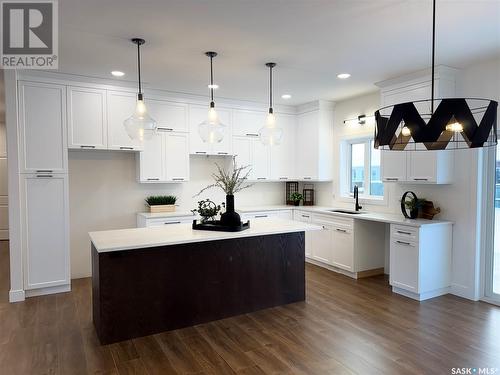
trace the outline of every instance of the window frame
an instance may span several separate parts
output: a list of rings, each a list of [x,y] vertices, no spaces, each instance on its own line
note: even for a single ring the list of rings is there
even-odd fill
[[[364,184],[365,188],[369,189],[371,185],[371,167],[372,147],[373,137],[364,135],[366,136],[356,136],[343,139],[340,146],[340,192],[339,197],[341,201],[352,202],[353,194],[351,191],[352,165],[352,144],[364,144]],[[384,191],[382,196],[368,194],[364,193],[359,195],[359,201],[370,204],[381,205],[387,205],[388,199],[387,185],[384,183]],[[382,156],[381,154],[380,163],[382,169]]]

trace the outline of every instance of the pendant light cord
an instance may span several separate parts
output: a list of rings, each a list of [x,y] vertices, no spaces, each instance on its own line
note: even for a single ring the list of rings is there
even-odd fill
[[[213,76],[213,56],[210,56],[210,81],[211,85],[210,89],[211,97],[211,103],[214,103],[214,94],[213,81],[214,83]]]
[[[141,77],[141,69],[140,50],[140,44],[138,41],[137,46],[137,55],[138,73],[138,86],[139,90],[138,94],[142,96],[142,92]]]
[[[431,116],[434,112],[434,90],[435,82],[434,84],[435,76],[435,28],[436,20],[435,22],[436,6],[436,0],[433,0],[433,14],[432,35],[432,71],[431,75],[432,80],[431,85]]]
[[[269,113],[272,113],[273,108],[272,101],[273,97],[272,92],[272,71],[273,67],[271,65],[270,68],[270,84],[269,82],[270,88],[270,96],[269,101],[270,105],[269,109]]]

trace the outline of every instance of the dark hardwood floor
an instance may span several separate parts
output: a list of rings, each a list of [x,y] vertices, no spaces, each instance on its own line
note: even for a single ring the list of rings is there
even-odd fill
[[[211,323],[104,346],[99,345],[92,323],[90,279],[73,280],[72,292],[29,299],[22,303],[8,304],[8,257],[5,242],[0,244],[0,374],[277,374],[450,374],[453,367],[500,367],[500,308],[480,302],[473,302],[452,296],[445,296],[420,303],[391,293],[386,278],[376,277],[356,281],[311,265],[307,266],[307,301],[261,311]]]

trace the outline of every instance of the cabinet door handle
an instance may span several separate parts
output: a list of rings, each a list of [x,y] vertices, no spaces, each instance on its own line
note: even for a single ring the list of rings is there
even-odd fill
[[[410,235],[413,233],[404,231],[397,230],[396,232],[400,234]]]
[[[173,131],[173,128],[168,128],[158,127],[157,130],[163,131],[167,131],[169,132]]]
[[[148,181],[159,181],[159,178],[147,178]]]
[[[286,180],[289,178],[287,177],[280,177],[279,180]]]
[[[195,154],[207,154],[207,152],[196,151]]]
[[[428,178],[413,178],[414,181],[428,181]]]
[[[303,177],[304,180],[310,180],[313,178],[309,177]]]
[[[54,176],[50,174],[44,174],[42,175],[36,175],[37,178],[51,178]]]
[[[94,149],[96,146],[90,145],[80,145],[80,148]]]
[[[172,178],[173,181],[184,181],[184,178]]]
[[[257,180],[264,180],[268,179],[264,177],[261,177],[257,178]]]
[[[118,147],[121,149],[119,150],[132,150],[135,148],[131,147],[122,146]]]
[[[246,136],[257,137],[260,135],[253,133],[246,133]]]
[[[396,243],[397,243],[409,246],[412,245],[408,242],[397,240],[396,239]]]
[[[175,224],[179,224],[182,222],[180,221],[173,221],[169,222],[165,222],[164,224],[166,225]]]
[[[254,218],[266,218],[269,216],[267,215],[258,215],[254,216]]]
[[[336,231],[344,233],[347,233],[347,230],[344,229],[336,228]]]
[[[399,179],[400,178],[387,177],[383,179],[386,181],[398,181]]]
[[[228,155],[228,152],[218,152],[218,155]]]
[[[300,215],[305,218],[309,218],[311,216],[305,215]]]
[[[51,173],[54,171],[52,170],[36,170],[36,173]]]

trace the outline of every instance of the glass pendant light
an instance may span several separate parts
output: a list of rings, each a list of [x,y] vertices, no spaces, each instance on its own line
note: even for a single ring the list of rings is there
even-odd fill
[[[283,131],[282,129],[276,126],[276,119],[273,108],[272,103],[272,70],[277,64],[271,62],[264,65],[269,68],[270,74],[270,86],[269,108],[268,113],[266,117],[265,125],[259,130],[259,136],[262,143],[270,146],[279,145],[281,142]]]
[[[141,83],[140,46],[145,43],[145,39],[135,38],[130,41],[137,45],[138,78],[138,90],[136,107],[134,112],[131,117],[130,117],[123,122],[128,135],[132,139],[142,141],[152,138],[156,131],[157,126],[155,120],[149,116],[144,100]]]
[[[223,140],[226,126],[221,122],[217,113],[215,109],[214,94],[214,89],[219,87],[214,84],[213,77],[213,58],[217,56],[217,52],[207,52],[204,54],[210,58],[210,82],[209,86],[210,92],[210,101],[208,113],[206,120],[199,124],[198,128],[199,134],[203,141],[209,143],[219,143]]]

